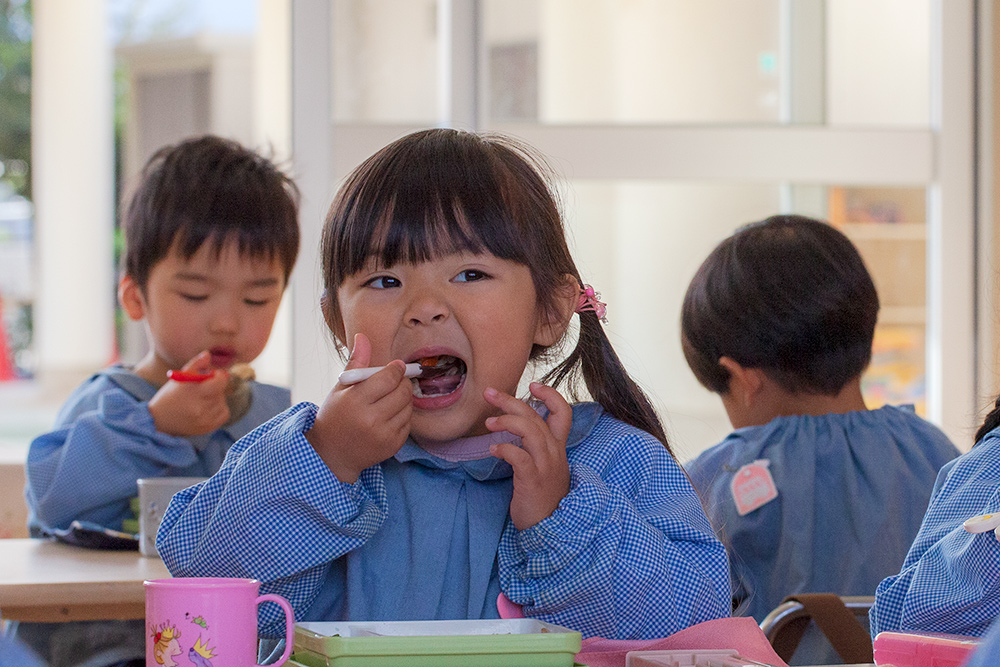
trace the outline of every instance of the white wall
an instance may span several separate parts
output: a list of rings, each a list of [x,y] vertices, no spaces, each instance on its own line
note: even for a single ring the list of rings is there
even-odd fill
[[[34,7],[32,95],[32,166],[39,279],[35,307],[35,342],[41,375],[57,373],[86,373],[105,365],[112,359],[114,340],[113,319],[114,283],[112,231],[113,223],[112,61],[104,0],[82,0],[66,3],[56,0],[36,0]]]
[[[252,144],[256,147],[270,152],[279,165],[287,169],[291,168],[291,14],[290,0],[257,0],[257,29],[254,41],[252,115]],[[292,343],[291,294],[286,292],[276,318],[268,344],[254,365],[259,378],[263,381],[286,386],[291,385]]]
[[[340,122],[435,122],[437,110],[437,65],[436,0],[333,0],[333,117]]]
[[[625,3],[600,0],[546,0],[541,3],[540,42],[541,121],[546,122],[710,123],[731,121],[752,122],[778,122],[778,69],[769,66],[778,53],[779,1],[735,2],[728,0],[637,0]]]
[[[827,75],[828,79],[827,120],[831,125],[882,124],[901,126],[928,126],[931,117],[930,84],[931,4],[929,0],[831,0],[827,2]]]

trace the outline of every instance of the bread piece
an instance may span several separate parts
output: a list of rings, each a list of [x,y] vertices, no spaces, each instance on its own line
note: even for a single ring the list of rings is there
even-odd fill
[[[246,381],[250,381],[255,380],[255,372],[249,364],[243,363],[235,363],[228,370],[230,376],[237,380]]]
[[[230,412],[229,424],[233,423],[241,418],[246,414],[250,407],[252,396],[250,381],[255,380],[255,371],[246,363],[235,363],[228,370],[230,377],[227,389],[227,402]]]

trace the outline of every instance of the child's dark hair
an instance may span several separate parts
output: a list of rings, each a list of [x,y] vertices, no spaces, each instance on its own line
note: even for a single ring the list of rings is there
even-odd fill
[[[820,221],[797,215],[778,215],[744,226],[717,246],[701,265],[688,288],[681,311],[682,346],[687,361],[700,383],[713,392],[728,393],[730,374],[718,361],[727,356],[744,367],[760,369],[788,392],[834,395],[868,367],[879,304],[875,286],[855,246],[840,231]]]
[[[363,269],[373,256],[386,268],[400,262],[421,262],[453,251],[484,252],[525,265],[530,271],[540,307],[550,314],[555,310],[555,294],[571,275],[578,289],[582,281],[566,242],[562,220],[543,161],[525,146],[505,137],[434,128],[410,134],[383,148],[355,169],[338,192],[329,212],[323,236],[322,255],[326,295],[324,310],[332,332],[342,330],[337,291],[347,277]],[[541,380],[556,386],[566,381],[573,392],[580,373],[592,398],[616,418],[649,433],[668,445],[664,430],[651,403],[625,371],[594,312],[581,312],[579,339],[573,352]],[[538,359],[546,350],[536,345],[530,358]]]
[[[986,416],[982,425],[975,434],[973,444],[977,444],[989,433],[1000,425],[1000,396],[998,396],[995,402],[993,409]]]
[[[236,240],[240,254],[270,259],[277,258],[283,266],[286,284],[295,263],[299,245],[298,209],[299,193],[294,183],[268,159],[234,141],[214,136],[203,136],[162,148],[154,154],[144,167],[139,185],[132,196],[123,222],[125,237],[124,267],[127,274],[143,289],[154,266],[176,246],[182,257],[189,258],[209,239],[218,253],[227,241]]]

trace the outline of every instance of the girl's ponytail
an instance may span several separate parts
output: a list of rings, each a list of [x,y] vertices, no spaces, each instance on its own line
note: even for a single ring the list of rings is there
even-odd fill
[[[974,445],[978,443],[990,432],[1000,425],[1000,396],[998,396],[991,412],[986,417],[983,424],[978,430],[975,435]]]
[[[567,380],[572,387],[579,369],[589,393],[613,417],[649,433],[661,441],[672,454],[662,423],[647,396],[628,374],[611,344],[597,315],[593,312],[580,312],[580,330],[576,347],[570,355],[544,376],[542,382],[555,387]]]

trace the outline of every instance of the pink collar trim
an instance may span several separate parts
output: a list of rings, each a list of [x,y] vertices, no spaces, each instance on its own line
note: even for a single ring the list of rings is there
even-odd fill
[[[490,457],[490,445],[508,442],[520,447],[520,438],[505,431],[447,441],[430,441],[418,442],[414,440],[419,447],[429,454],[443,460],[451,462],[460,462],[484,459]]]

